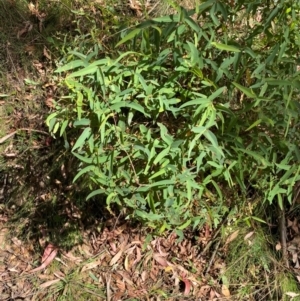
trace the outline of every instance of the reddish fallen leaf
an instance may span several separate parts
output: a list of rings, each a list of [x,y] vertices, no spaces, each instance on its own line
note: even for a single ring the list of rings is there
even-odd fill
[[[185,296],[189,295],[191,287],[191,283],[188,279],[184,278],[182,278],[182,282],[183,281],[185,285],[184,294]]]
[[[42,262],[41,266],[38,267],[29,271],[31,273],[33,273],[44,269],[53,261],[57,254],[58,250],[59,249],[50,243],[46,248],[42,257]]]
[[[49,243],[45,249],[42,257],[42,263],[44,263],[49,257],[52,253],[52,252],[56,250],[56,254],[57,253],[57,249],[53,244]]]

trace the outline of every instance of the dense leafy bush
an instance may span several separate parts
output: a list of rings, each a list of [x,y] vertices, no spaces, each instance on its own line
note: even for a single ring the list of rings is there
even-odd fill
[[[208,220],[216,225],[223,214],[235,205],[239,206],[246,197],[250,187],[255,189],[260,202],[278,202],[282,208],[285,197],[291,202],[293,185],[300,179],[299,168],[296,164],[300,156],[298,145],[299,87],[299,37],[297,19],[299,12],[292,1],[267,2],[262,4],[238,2],[234,7],[231,1],[208,0],[191,12],[180,8],[177,15],[167,16],[145,21],[134,28],[124,30],[116,49],[122,49],[115,58],[105,54],[99,59],[97,45],[87,54],[71,50],[56,72],[65,74],[60,83],[69,92],[57,102],[55,111],[48,117],[47,122],[51,132],[64,137],[66,145],[81,162],[81,167],[75,179],[92,190],[88,198],[104,196],[109,209],[112,203],[125,207],[128,217],[142,220],[161,230],[176,227],[179,231],[190,225],[194,227]]]

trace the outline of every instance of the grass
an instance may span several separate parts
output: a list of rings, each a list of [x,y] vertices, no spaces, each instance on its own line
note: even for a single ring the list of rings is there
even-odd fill
[[[222,280],[229,284],[232,290],[239,296],[240,300],[249,300],[249,298],[254,298],[254,300],[291,300],[291,296],[300,294],[299,286],[295,278],[280,262],[280,257],[278,251],[273,250],[276,243],[271,235],[266,235],[267,231],[263,230],[263,227],[249,228],[242,224],[234,230],[239,230],[239,234],[236,239],[230,242],[226,251],[227,256],[225,257],[226,266]],[[294,300],[298,300],[296,296]],[[290,296],[286,294],[291,294]]]

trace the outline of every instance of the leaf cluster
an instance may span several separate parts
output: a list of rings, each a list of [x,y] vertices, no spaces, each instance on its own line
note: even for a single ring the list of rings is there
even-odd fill
[[[91,52],[85,54],[77,50],[68,51],[65,63],[55,71],[62,75],[61,84],[67,93],[56,104],[56,110],[46,119],[50,132],[64,137],[65,145],[81,163],[74,181],[80,181],[92,191],[87,198],[104,197],[108,208],[113,204],[126,208],[128,218],[140,219],[161,232],[165,229],[176,228],[179,232],[190,225],[194,227],[208,221],[217,226],[224,213],[234,206],[239,206],[247,196],[250,185],[261,197],[261,201],[276,202],[283,208],[285,198],[291,203],[293,186],[300,179],[299,168],[296,163],[300,157],[298,143],[299,90],[300,86],[298,54],[299,36],[297,32],[299,9],[292,1],[281,1],[259,4],[239,1],[233,6],[231,1],[208,0],[190,11],[178,7],[178,14],[154,18],[122,31],[116,47],[119,51],[115,58],[109,52],[98,58],[99,48],[96,44]],[[261,20],[255,21],[258,10]]]

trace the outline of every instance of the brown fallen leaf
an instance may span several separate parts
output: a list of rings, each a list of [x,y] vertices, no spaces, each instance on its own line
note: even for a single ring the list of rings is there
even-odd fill
[[[134,287],[134,283],[132,282],[130,278],[131,278],[129,274],[125,271],[120,271],[122,270],[116,272],[118,273],[118,274],[122,276],[123,279],[129,286]]]
[[[45,101],[45,105],[49,108],[54,108],[55,107],[54,102],[54,100],[52,96],[48,96]]]
[[[46,288],[56,283],[62,281],[59,279],[53,279],[55,280],[51,280],[44,283],[40,285],[40,288]]]
[[[239,233],[239,230],[236,230],[236,231],[231,234],[230,234],[225,243],[226,246],[228,244],[237,238]]]
[[[74,256],[71,251],[70,251],[66,253],[62,252],[62,254],[66,259],[71,261],[75,263],[79,263],[82,262],[82,258]]]
[[[30,21],[26,21],[22,24],[24,24],[24,27],[18,31],[17,36],[18,39],[20,39],[20,37],[26,33],[30,32],[33,28],[33,25]]]
[[[127,255],[125,258],[124,264],[125,270],[129,272],[130,270],[130,265],[129,256],[131,255]]]
[[[282,244],[278,242],[275,247],[276,251],[278,251],[282,249],[281,245]]]
[[[47,46],[44,46],[43,53],[46,58],[50,60],[51,60],[51,55],[49,53],[47,48],[45,47]]]
[[[112,259],[110,262],[110,266],[112,266],[116,263],[118,262],[122,255],[124,250],[121,248],[118,252]]]
[[[299,297],[299,294],[292,292],[286,292],[285,294],[290,297],[293,298],[297,297],[298,295]]]
[[[229,290],[227,286],[223,284],[221,289],[222,295],[226,297],[230,297],[231,295]]]
[[[13,132],[9,134],[8,134],[0,139],[0,144],[4,143],[6,140],[15,135],[17,131],[15,131]]]
[[[85,272],[84,271],[92,269],[96,267],[102,263],[102,259],[103,258],[99,259],[96,261],[91,262],[84,265],[81,271],[81,272]]]
[[[154,253],[153,255],[153,259],[162,266],[164,267],[168,266],[167,260],[158,253]]]
[[[2,251],[5,247],[6,243],[6,238],[8,231],[8,229],[6,228],[2,228],[0,231],[0,251],[2,248]]]
[[[253,231],[249,232],[249,233],[245,235],[244,240],[246,240],[250,238],[254,233],[254,231]]]

